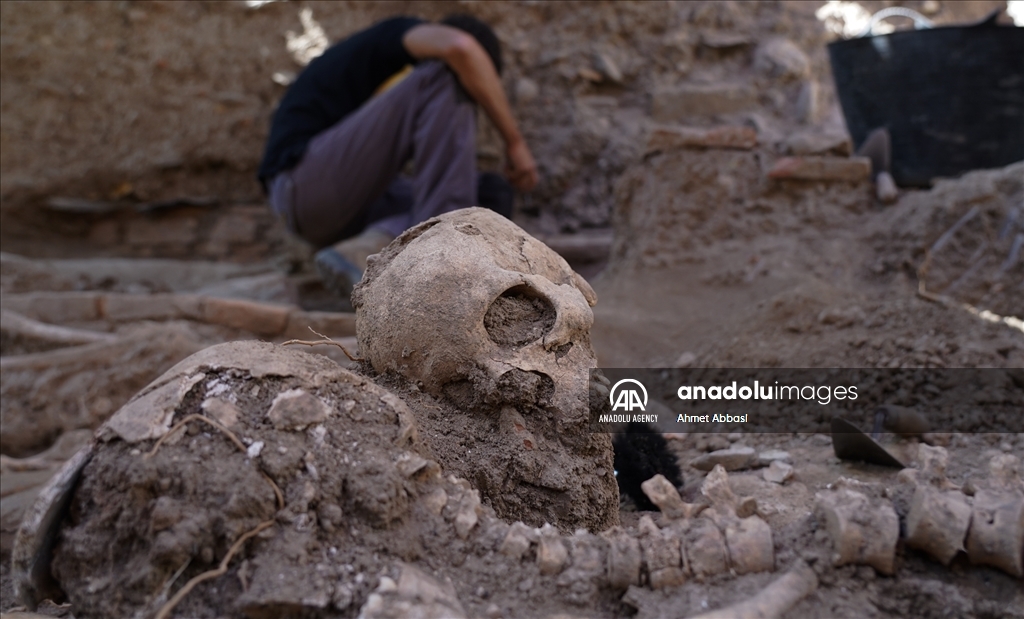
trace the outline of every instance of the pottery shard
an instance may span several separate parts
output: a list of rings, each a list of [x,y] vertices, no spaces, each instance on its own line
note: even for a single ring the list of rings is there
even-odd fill
[[[630,536],[620,527],[614,527],[601,534],[609,543],[609,548],[607,558],[607,575],[610,586],[615,589],[623,590],[632,585],[638,585],[640,581],[640,572],[642,557],[639,542],[634,538]]]
[[[693,467],[703,471],[711,471],[715,466],[720,465],[727,471],[742,470],[751,467],[756,461],[755,449],[747,447],[735,447],[706,453],[690,462]]]
[[[1024,576],[1024,495],[1003,491],[980,490],[975,494],[970,530],[967,540],[967,552],[971,563],[993,566],[1019,578]]]
[[[299,430],[325,421],[329,415],[330,409],[321,399],[301,389],[291,389],[278,394],[273,401],[268,414],[268,418],[277,430]]]
[[[846,488],[818,493],[816,497],[816,509],[825,523],[833,544],[832,562],[834,566],[850,564],[866,564],[887,575],[893,574],[896,546],[899,535],[899,520],[891,504],[886,501],[873,504],[866,495]]]
[[[944,491],[928,485],[918,485],[913,496],[910,509],[906,519],[907,545],[925,551],[946,566],[960,550],[964,550],[963,545],[971,519],[971,508],[963,494],[958,491]]]

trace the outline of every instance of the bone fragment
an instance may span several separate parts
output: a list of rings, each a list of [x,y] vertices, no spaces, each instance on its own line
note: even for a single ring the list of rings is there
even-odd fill
[[[651,587],[655,589],[665,588],[682,584],[685,580],[685,574],[683,568],[682,550],[680,541],[676,533],[670,529],[659,529],[650,517],[645,515],[641,519],[638,525],[639,539],[644,563],[646,565]]]
[[[945,565],[949,564],[958,552],[964,550],[963,543],[967,533],[971,517],[971,508],[963,494],[958,491],[943,491],[930,485],[918,485],[913,496],[910,509],[906,519],[907,545],[925,551]]]
[[[632,585],[638,585],[640,581],[640,573],[642,558],[639,542],[620,527],[616,526],[601,534],[609,543],[609,547],[607,559],[607,577],[611,587],[618,590],[623,590]]]
[[[967,539],[967,552],[971,563],[993,566],[1019,578],[1024,576],[1024,495],[1003,491],[980,490],[975,495],[970,529]]]
[[[2,322],[2,329],[10,334],[40,340],[54,344],[69,346],[99,342],[109,342],[117,339],[117,335],[112,334],[52,325],[28,318],[16,312],[8,310],[0,310],[0,322]]]
[[[754,596],[731,606],[695,616],[691,619],[778,619],[798,602],[816,589],[818,585],[817,575],[805,564],[800,562],[783,575]]]
[[[832,491],[817,493],[816,498],[816,509],[825,522],[828,531],[832,539],[833,548],[832,563],[836,567],[848,564],[866,564],[887,575],[893,574],[896,546],[899,535],[899,520],[891,504],[884,502],[873,504],[866,495],[847,488],[840,488]]]

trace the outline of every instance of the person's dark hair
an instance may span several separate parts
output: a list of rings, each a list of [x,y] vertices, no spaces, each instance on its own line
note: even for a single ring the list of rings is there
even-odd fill
[[[489,25],[469,14],[450,14],[439,23],[463,30],[475,38],[489,55],[498,75],[502,73],[502,60],[500,43],[496,35]]]

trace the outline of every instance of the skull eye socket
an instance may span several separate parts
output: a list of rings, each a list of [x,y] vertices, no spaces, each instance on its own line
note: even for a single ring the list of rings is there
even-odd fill
[[[517,285],[503,292],[489,307],[484,317],[484,326],[491,340],[502,346],[521,346],[538,340],[549,332],[555,323],[556,311],[550,300],[538,291],[526,285]]]

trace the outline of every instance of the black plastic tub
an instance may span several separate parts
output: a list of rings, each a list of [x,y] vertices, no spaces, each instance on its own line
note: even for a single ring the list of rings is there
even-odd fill
[[[872,129],[887,127],[891,136],[893,177],[900,186],[929,186],[933,178],[953,176],[974,169],[999,167],[1024,159],[1024,28],[996,25],[990,21],[976,25],[905,31],[833,42],[827,46],[841,107],[854,144],[859,147]]]

